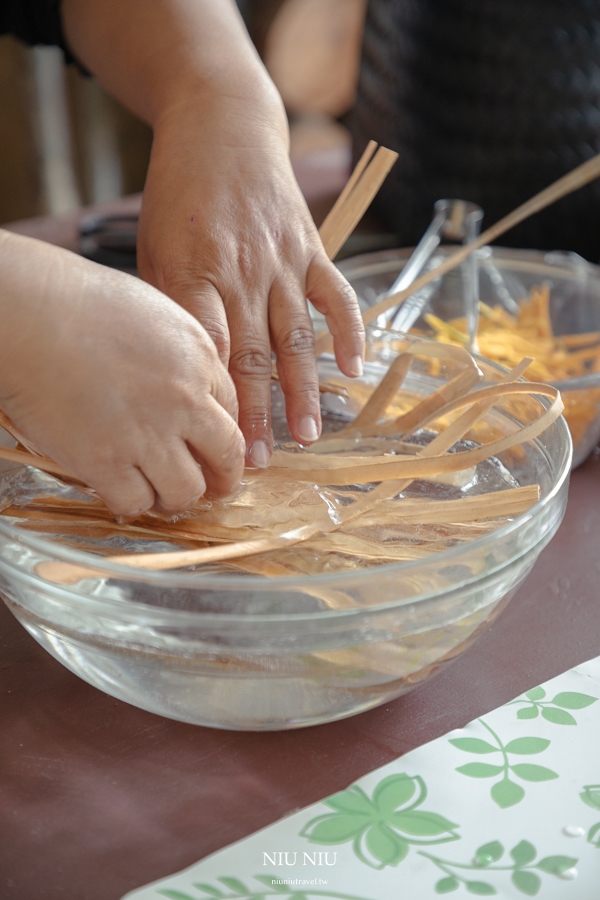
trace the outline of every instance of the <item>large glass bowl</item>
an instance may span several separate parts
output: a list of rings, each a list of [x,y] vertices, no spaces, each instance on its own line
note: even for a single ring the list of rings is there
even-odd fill
[[[480,299],[491,307],[501,303],[513,313],[515,302],[524,299],[533,285],[548,284],[550,288],[550,315],[555,335],[600,332],[600,266],[592,265],[574,253],[513,250],[500,247],[486,247],[477,253]],[[600,371],[581,377],[552,382],[561,392],[566,410],[565,414],[570,422],[574,446],[573,468],[583,462],[600,439]],[[362,309],[374,304],[392,285],[411,253],[412,249],[396,249],[364,254],[341,261],[338,266],[356,290]],[[432,287],[426,308],[445,320],[464,315],[462,275],[460,268],[450,272]],[[442,257],[455,251],[456,247],[441,247],[434,256]],[[582,419],[578,412],[585,403],[586,416]],[[428,328],[420,319],[416,324]]]
[[[60,544],[0,516],[0,593],[11,610],[32,636],[64,665],[94,686],[135,706],[178,720],[220,728],[258,730],[294,728],[339,719],[384,703],[430,678],[473,643],[507,603],[557,529],[565,510],[572,445],[565,421],[560,417],[542,436],[499,458],[497,471],[508,471],[519,484],[539,483],[542,495],[532,508],[492,532],[421,559],[333,573],[272,578],[189,570],[167,572],[131,571],[92,554]],[[106,573],[70,586],[47,582],[35,572],[37,564],[51,559],[90,564]],[[370,331],[364,383],[378,384],[398,349],[396,335]],[[6,507],[16,494],[35,493],[46,476],[6,463],[0,478],[0,506]],[[452,374],[452,364],[434,378],[423,365],[410,372],[406,389],[424,397]],[[322,394],[325,421],[347,422],[357,413],[340,395]],[[496,432],[509,433],[515,429],[515,415],[494,407],[487,417]],[[499,367],[480,361],[486,383],[495,383],[503,372]],[[342,379],[331,357],[321,361],[321,377]],[[276,394],[274,408],[276,430],[284,432],[283,402]],[[414,491],[432,490],[431,484],[415,482]]]

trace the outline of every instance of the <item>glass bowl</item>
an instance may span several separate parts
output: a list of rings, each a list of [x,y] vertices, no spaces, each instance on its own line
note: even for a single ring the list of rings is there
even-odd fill
[[[182,721],[221,728],[255,730],[289,729],[339,719],[387,702],[425,681],[467,649],[502,610],[560,524],[566,504],[572,445],[566,424],[561,417],[538,438],[479,467],[470,484],[458,488],[417,481],[410,487],[416,496],[438,491],[481,492],[487,484],[540,484],[541,497],[526,513],[505,521],[496,530],[419,559],[320,574],[269,578],[193,569],[161,572],[128,569],[21,527],[11,518],[0,516],[0,594],[19,621],[48,652],[84,680],[111,695],[146,710]],[[22,466],[5,463],[0,478],[0,508],[43,492],[54,479]],[[370,328],[363,384],[377,385],[398,351],[398,335]],[[70,586],[48,582],[35,571],[38,563],[53,559],[91,565],[102,572]],[[444,364],[434,378],[424,364],[411,369],[405,387],[417,397],[427,396],[453,374],[453,363]],[[357,410],[338,393],[322,393],[323,420],[332,431],[352,420]],[[515,415],[499,406],[485,416],[490,426],[506,435],[515,429]],[[275,433],[285,437],[284,405],[278,387],[273,388]],[[320,361],[322,379],[344,381],[331,357]],[[485,384],[496,383],[504,370],[481,360]],[[149,550],[149,541],[119,544],[121,548]],[[152,549],[167,549],[167,545],[154,543]],[[530,402],[547,406],[545,399]]]
[[[513,313],[515,302],[527,296],[531,287],[544,283],[550,285],[550,315],[555,335],[572,334],[600,331],[600,266],[592,265],[574,253],[513,250],[500,247],[486,247],[477,253],[479,277],[480,300],[492,307],[500,303]],[[584,461],[600,439],[600,371],[579,377],[550,382],[560,390],[565,404],[565,415],[570,425],[574,445],[573,468]],[[363,309],[374,304],[392,285],[411,253],[412,249],[396,249],[364,254],[339,262],[339,268],[355,289]],[[444,276],[431,292],[426,309],[444,320],[463,316],[461,269],[456,269]],[[434,256],[443,257],[455,251],[456,247],[441,247]],[[583,419],[577,411],[584,403],[587,413]],[[416,326],[428,328],[424,320],[418,320]]]

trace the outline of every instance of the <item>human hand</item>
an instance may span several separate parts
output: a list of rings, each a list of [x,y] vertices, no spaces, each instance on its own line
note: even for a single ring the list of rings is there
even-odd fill
[[[138,232],[138,263],[141,276],[178,302],[207,329],[235,383],[240,408],[239,425],[246,438],[248,464],[267,466],[272,450],[270,415],[271,349],[275,352],[291,435],[299,442],[308,444],[318,438],[321,426],[318,380],[314,349],[314,336],[306,298],[324,315],[334,338],[334,349],[339,368],[349,377],[361,374],[364,349],[364,331],[354,291],[327,257],[291,169],[287,143],[287,124],[280,101],[271,85],[263,96],[255,87],[252,98],[206,93],[188,97],[163,115],[155,125],[155,135]]]
[[[104,268],[48,244],[0,231],[0,311],[5,339],[0,357],[0,407],[36,448],[97,491],[114,513],[133,517],[153,507],[170,515],[192,507],[205,492],[224,496],[237,488],[242,477],[245,445],[236,423],[237,405],[234,386],[206,332],[189,314],[149,285],[133,277]]]

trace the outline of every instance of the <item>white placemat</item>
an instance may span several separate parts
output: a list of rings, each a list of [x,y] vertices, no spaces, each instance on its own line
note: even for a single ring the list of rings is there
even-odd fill
[[[369,773],[349,788],[284,819],[178,873],[128,894],[125,900],[327,900],[427,900],[445,895],[523,898],[536,895],[548,900],[599,900],[600,891],[600,657],[563,674],[486,715]]]

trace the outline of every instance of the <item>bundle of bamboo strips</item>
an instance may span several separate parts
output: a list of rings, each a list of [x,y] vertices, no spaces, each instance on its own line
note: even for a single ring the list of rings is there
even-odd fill
[[[523,513],[539,498],[538,485],[515,486],[482,495],[457,496],[447,500],[412,498],[403,493],[415,478],[461,485],[460,477],[496,454],[537,437],[559,416],[563,405],[555,388],[518,381],[531,359],[525,359],[496,385],[476,389],[482,375],[472,356],[463,348],[421,341],[406,343],[353,422],[332,435],[325,435],[307,450],[294,445],[277,450],[268,470],[246,470],[244,490],[229,502],[200,502],[195,510],[171,523],[148,515],[127,523],[118,523],[98,498],[91,496],[50,494],[2,511],[21,527],[56,536],[83,549],[99,548],[92,542],[114,537],[168,541],[186,549],[159,553],[134,553],[111,556],[112,564],[156,570],[219,564],[269,576],[323,571],[419,557],[493,529],[506,519]],[[549,397],[551,404],[532,403],[538,418],[485,445],[461,449],[456,446],[496,403],[513,395]],[[407,413],[395,415],[402,398],[402,385],[416,357],[444,359],[448,356],[457,373],[430,395],[420,398]],[[52,581],[72,583],[102,571],[60,562],[39,563],[38,574]],[[0,447],[0,455],[59,476],[56,464],[21,447],[10,451]],[[425,425],[438,434],[425,446],[412,442]],[[9,420],[3,419],[4,426],[16,435]]]

